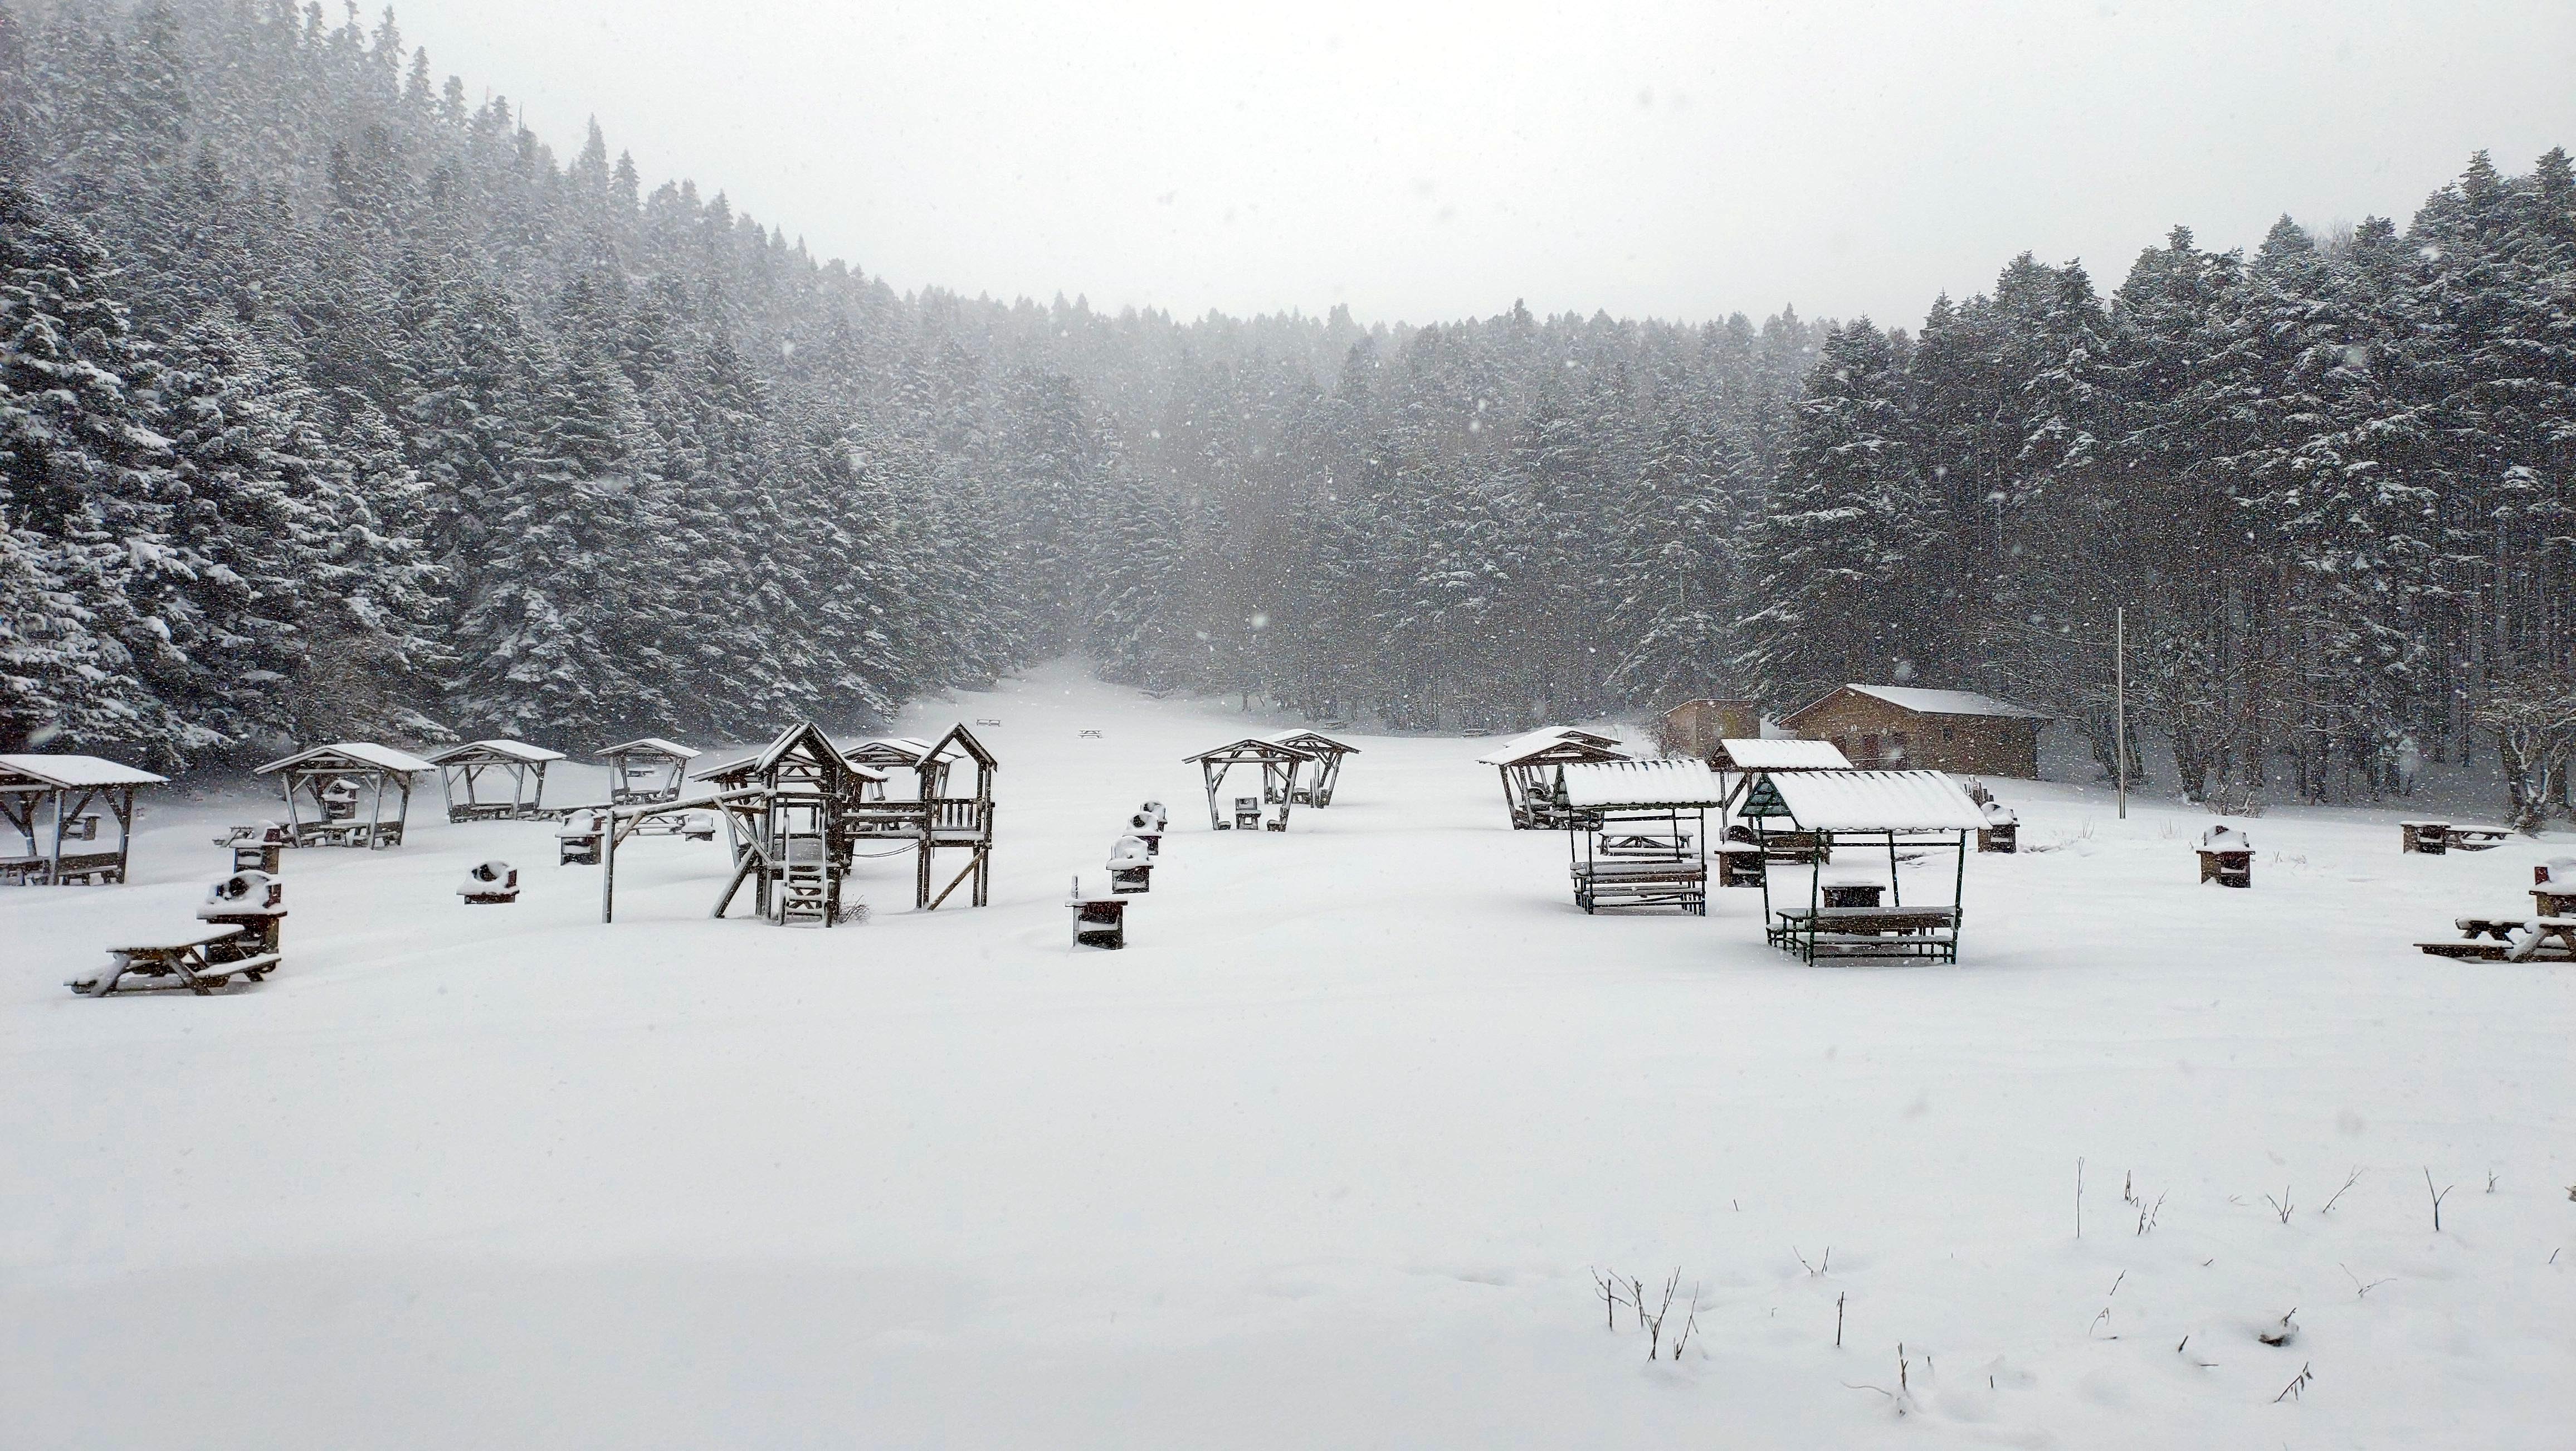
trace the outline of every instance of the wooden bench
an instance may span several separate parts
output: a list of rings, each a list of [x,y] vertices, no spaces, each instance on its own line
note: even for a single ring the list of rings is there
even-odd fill
[[[1899,906],[1822,907],[1784,909],[1776,913],[1768,934],[1772,945],[1800,954],[1809,963],[1825,957],[1916,957],[1955,964],[1960,913],[1956,906],[1905,907]]]
[[[257,983],[280,963],[279,953],[265,953],[224,961],[212,960],[207,949],[239,935],[244,929],[237,924],[211,925],[170,940],[108,948],[110,964],[86,978],[69,979],[66,983],[76,994],[103,997],[120,990],[183,986],[198,996],[207,995],[237,975]]]
[[[2500,846],[2512,835],[2510,828],[2500,826],[2451,824],[2445,834],[2449,848],[2472,851],[2490,850]]]
[[[1610,859],[1571,864],[1576,904],[1589,914],[1607,908],[1672,908],[1699,915],[1706,915],[1706,865],[1698,860],[1663,860]]]
[[[1760,846],[1745,842],[1727,841],[1718,844],[1712,850],[1717,859],[1720,887],[1761,887],[1765,880],[1765,858]]]
[[[2399,823],[2401,830],[2401,854],[2443,854],[2447,851],[2450,823],[2440,821],[2403,821]]]

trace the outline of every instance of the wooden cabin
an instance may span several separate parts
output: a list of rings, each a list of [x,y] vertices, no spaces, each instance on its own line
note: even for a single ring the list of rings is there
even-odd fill
[[[373,742],[342,742],[314,747],[257,768],[255,774],[279,776],[284,795],[290,836],[295,846],[330,845],[382,849],[402,843],[414,776],[439,769],[431,761]]]
[[[110,884],[126,882],[135,813],[134,795],[139,786],[165,784],[167,777],[94,756],[71,754],[0,754],[0,815],[24,842],[23,849],[0,857],[0,884]],[[101,817],[92,807],[102,808],[115,827],[112,848],[100,839]]]
[[[662,738],[642,738],[599,750],[593,754],[606,762],[611,775],[611,805],[649,805],[679,800],[689,762],[699,758],[701,751]]]
[[[1301,785],[1301,772],[1319,759],[1306,750],[1271,739],[1245,738],[1187,757],[1184,763],[1201,765],[1213,830],[1285,830],[1290,809],[1307,786]],[[1221,801],[1222,786],[1231,770],[1248,765],[1258,771],[1261,783],[1259,795],[1234,797],[1230,812]]]
[[[1272,734],[1266,739],[1307,752],[1315,759],[1316,768],[1292,794],[1294,803],[1322,808],[1330,805],[1344,757],[1360,753],[1359,748],[1313,729],[1301,728]]]
[[[1627,760],[1615,738],[1567,727],[1552,727],[1513,738],[1479,760],[1498,769],[1513,830],[1553,829],[1564,824],[1562,767],[1574,763]]]
[[[1715,750],[1724,740],[1754,738],[1761,735],[1761,714],[1753,701],[1703,699],[1685,702],[1662,713],[1658,726],[1658,748],[1664,756],[1695,757],[1715,764]]]
[[[2037,779],[2039,730],[2051,719],[2043,713],[1967,691],[1847,684],[1783,719],[1781,725],[1802,737],[1833,742],[1858,770],[1923,769],[1963,774]]]
[[[564,759],[564,754],[514,740],[492,738],[447,748],[426,758],[440,770],[449,821],[455,823],[490,820],[531,819],[541,816],[545,769],[550,763]]]

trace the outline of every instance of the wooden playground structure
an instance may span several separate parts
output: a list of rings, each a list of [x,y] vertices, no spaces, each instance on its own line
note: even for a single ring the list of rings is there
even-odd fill
[[[93,756],[62,754],[0,754],[0,814],[24,841],[24,850],[0,857],[0,884],[123,883],[127,878],[137,787],[166,783],[164,776]],[[116,827],[112,850],[100,842],[102,819],[91,806],[102,806]]]
[[[964,885],[974,906],[989,904],[997,759],[962,723],[912,755],[917,788],[910,800],[888,794],[889,770],[853,759],[811,722],[800,722],[759,753],[699,772],[709,794],[597,808],[597,856],[602,869],[602,921],[613,921],[616,852],[620,844],[680,814],[711,811],[723,817],[736,864],[711,913],[722,918],[746,884],[751,886],[757,913],[773,923],[807,922],[829,927],[843,918],[842,881],[862,855],[916,854],[916,910],[935,910]],[[960,764],[972,766],[972,785],[961,794],[950,790]],[[967,857],[953,876],[943,876],[943,852]],[[859,844],[870,841],[899,843],[891,852],[861,853]]]

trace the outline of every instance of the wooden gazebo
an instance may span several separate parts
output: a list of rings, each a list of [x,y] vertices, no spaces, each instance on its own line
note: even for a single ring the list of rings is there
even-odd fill
[[[541,816],[545,770],[549,764],[566,758],[562,753],[510,739],[487,739],[447,748],[426,758],[440,769],[449,822],[457,823],[490,820],[531,819]]]
[[[1957,961],[1965,862],[1973,834],[1987,823],[1984,813],[1955,781],[1939,771],[1809,771],[1755,772],[1736,809],[1767,837],[1776,827],[1813,836],[1826,846],[1885,847],[1886,883],[1824,882],[1826,850],[1810,858],[1810,890],[1805,904],[1780,904],[1768,872],[1763,882],[1767,940],[1811,963],[1823,958],[1919,958],[1944,962]],[[1948,902],[1903,901],[1903,863],[1944,850],[1957,854]],[[1855,861],[1847,851],[1838,866],[1848,869]]]
[[[1576,904],[1589,914],[1607,908],[1672,908],[1705,916],[1707,883],[1706,814],[1724,804],[1724,787],[1703,759],[1683,758],[1565,763],[1558,772]]]
[[[594,757],[606,761],[611,775],[611,805],[645,805],[676,801],[680,796],[688,763],[702,755],[696,749],[661,738],[642,738],[598,750]]]
[[[1498,768],[1513,830],[1552,829],[1563,825],[1561,768],[1569,764],[1628,760],[1611,737],[1567,727],[1553,727],[1515,737],[1481,759],[1481,763]]]
[[[327,844],[378,849],[401,844],[414,776],[439,769],[429,761],[396,749],[371,742],[342,742],[308,749],[257,768],[256,774],[280,776],[287,808],[289,833],[296,846]],[[386,812],[388,791],[393,794],[391,815]]]
[[[24,852],[0,857],[0,884],[122,883],[127,880],[136,787],[165,783],[166,777],[94,756],[67,754],[0,754],[0,814],[24,841]],[[117,828],[112,851],[99,844],[100,817],[89,809],[94,804],[104,807]]]
[[[1245,738],[1183,759],[1202,768],[1212,829],[1285,830],[1290,808],[1300,793],[1300,770],[1318,759],[1314,753],[1271,739]],[[1220,805],[1220,790],[1228,773],[1238,765],[1257,768],[1263,785],[1259,796],[1235,797],[1229,811]],[[1276,805],[1276,816],[1271,816],[1265,808]]]
[[[1315,730],[1302,728],[1273,734],[1268,739],[1306,752],[1315,758],[1317,765],[1311,776],[1293,792],[1296,803],[1322,808],[1330,805],[1344,757],[1360,753],[1359,748]]]

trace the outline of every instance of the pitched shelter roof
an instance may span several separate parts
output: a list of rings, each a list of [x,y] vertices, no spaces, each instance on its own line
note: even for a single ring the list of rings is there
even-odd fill
[[[371,742],[340,742],[310,748],[257,768],[255,774],[267,774],[336,757],[356,765],[407,775],[438,769],[434,763],[402,751]]]
[[[1199,763],[1219,758],[1231,761],[1257,760],[1261,759],[1303,761],[1315,759],[1317,753],[1275,740],[1255,737],[1248,737],[1183,758],[1184,763]]]
[[[165,783],[167,777],[94,756],[74,754],[0,754],[0,776],[20,776],[45,786],[73,789]]]
[[[1782,724],[1794,726],[1795,722],[1845,691],[1862,694],[1916,714],[1972,717],[2050,719],[2046,714],[1973,692],[1852,683],[1843,686],[1782,719]]]
[[[641,738],[635,740],[604,748],[593,753],[595,757],[606,757],[629,753],[646,753],[659,754],[685,761],[699,757],[702,753],[696,749],[661,738]]]
[[[1578,808],[1673,807],[1717,807],[1723,804],[1725,794],[1715,774],[1705,762],[1695,758],[1668,758],[1649,760],[1621,760],[1567,764],[1563,774],[1567,805]]]
[[[1316,730],[1301,728],[1273,733],[1266,739],[1307,750],[1311,754],[1360,754],[1359,748]]]
[[[1805,831],[1976,830],[1989,824],[1983,811],[1951,777],[1934,770],[1892,771],[1792,771],[1765,775],[1740,811],[1747,816],[1785,816]]]
[[[798,744],[803,743],[841,768],[864,780],[881,781],[888,779],[888,773],[876,767],[849,759],[820,729],[807,721],[786,729],[763,751],[700,770],[694,774],[698,780],[718,779],[749,773],[761,773],[772,769]]]
[[[1719,741],[1719,748],[1736,769],[1747,771],[1848,770],[1853,765],[1840,749],[1830,741],[1768,738],[1729,738]]]
[[[926,754],[935,757],[950,757],[960,752],[973,759],[984,769],[991,770],[998,765],[997,759],[967,727],[965,723],[960,722],[927,748]]]
[[[1510,738],[1494,751],[1478,759],[1482,765],[1509,766],[1544,761],[1609,761],[1626,759],[1612,738],[1563,728],[1554,728]]]
[[[897,738],[872,738],[861,740],[843,749],[843,755],[854,761],[886,761],[909,766],[929,757],[931,750],[929,743],[917,738]]]
[[[476,756],[495,757],[533,764],[565,759],[563,753],[508,739],[488,739],[465,743],[447,748],[427,758],[432,764],[443,765]]]

